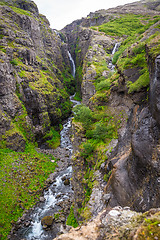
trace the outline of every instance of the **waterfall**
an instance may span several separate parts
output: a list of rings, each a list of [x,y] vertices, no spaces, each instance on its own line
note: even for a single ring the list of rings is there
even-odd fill
[[[61,38],[60,34],[55,28],[54,31],[57,35],[58,36]]]
[[[75,79],[75,74],[76,70],[75,63],[72,57],[70,52],[68,51],[67,51],[69,59],[71,63],[72,71],[72,75]],[[58,35],[63,43],[65,42],[63,41],[60,33],[55,29],[54,30],[54,31],[57,35],[57,37]]]
[[[120,43],[116,43],[112,51],[112,55],[114,55],[117,50],[118,52],[118,49],[120,45]]]
[[[116,43],[112,51],[111,55],[112,57],[110,62],[109,63],[108,67],[109,67],[111,71],[114,71],[115,66],[112,62],[113,58],[113,56],[115,53],[116,52],[117,52],[120,45],[120,43]]]
[[[70,63],[71,61],[72,71],[72,75],[75,79],[75,75],[76,69],[75,64],[70,52],[68,50],[67,52],[69,57]]]

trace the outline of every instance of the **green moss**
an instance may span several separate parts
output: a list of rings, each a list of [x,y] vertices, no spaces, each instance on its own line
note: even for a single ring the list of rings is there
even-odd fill
[[[30,16],[31,17],[32,16],[30,12],[24,10],[16,7],[10,6],[11,9],[18,14]]]
[[[124,14],[126,15],[120,15],[116,18],[102,25],[98,26],[98,30],[102,32],[104,32],[108,35],[115,36],[120,36],[118,37],[125,36],[130,36],[144,33],[148,28],[159,20],[159,18],[155,19],[151,18],[153,17],[148,17],[148,19],[146,19],[146,16],[140,15],[128,14]],[[97,31],[97,27],[91,27],[92,29],[96,29]]]
[[[102,60],[98,62],[92,62],[92,63],[95,67],[97,75],[97,78],[102,76],[102,73],[105,71],[109,71],[108,65],[106,61],[104,60]]]
[[[66,91],[69,95],[73,95],[75,91],[75,81],[72,75],[68,73],[68,72],[67,68],[66,71],[62,74],[63,82],[63,83],[65,87]]]
[[[144,222],[141,227],[141,228],[138,232],[137,236],[137,240],[150,239],[150,240],[159,239],[160,237],[160,228],[159,230],[160,222],[160,213],[158,213],[153,216],[149,218],[146,218]]]
[[[158,30],[154,35],[150,36],[146,41],[146,42],[149,47],[149,52],[153,58],[157,57],[158,54],[159,56],[160,48],[160,33]]]
[[[57,220],[59,219],[60,215],[60,213],[55,213],[54,215],[54,219]]]
[[[96,84],[96,90],[98,91],[103,89],[108,90],[110,89],[110,83],[111,85],[110,80],[111,79],[107,79],[105,80],[100,82]]]
[[[23,135],[25,139],[26,140],[30,141],[34,141],[34,137],[33,130],[29,124],[28,125],[27,117],[28,117],[26,109],[22,103],[21,103],[23,107],[23,112],[19,115],[16,116],[13,121],[16,126]]]
[[[0,39],[1,39],[5,36],[3,34],[0,34]]]
[[[13,138],[11,137],[16,135],[20,137],[25,140],[25,138],[23,134],[20,130],[19,127],[17,127],[15,123],[12,122],[10,126],[10,129],[9,130],[5,132],[5,134],[1,136],[0,141],[0,148],[4,149],[4,148],[8,147],[9,148],[11,147],[12,149],[13,145],[18,147],[18,143],[16,143],[16,140],[14,143],[10,141],[10,138]]]
[[[86,221],[89,220],[92,216],[90,208],[88,206],[84,208],[83,208],[80,213],[81,217],[84,217],[82,218]]]
[[[82,100],[80,90],[78,93],[77,91],[74,97],[74,100],[79,101],[81,101]]]

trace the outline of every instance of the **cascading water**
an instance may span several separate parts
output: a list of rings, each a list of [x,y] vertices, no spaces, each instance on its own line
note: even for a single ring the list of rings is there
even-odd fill
[[[54,238],[58,232],[59,230],[55,227],[47,231],[42,227],[41,223],[41,219],[46,216],[53,216],[60,208],[58,207],[60,203],[67,199],[70,199],[73,194],[73,192],[71,184],[67,185],[65,185],[63,179],[64,177],[68,179],[70,179],[72,174],[72,168],[70,165],[68,168],[64,170],[59,172],[57,177],[55,178],[55,182],[46,190],[44,192],[44,202],[39,203],[37,207],[32,211],[29,217],[31,219],[31,224],[27,227],[18,230],[10,239],[13,240],[18,240],[22,239],[31,240],[43,240],[45,239],[50,240]],[[68,119],[63,126],[63,128],[60,134],[61,136],[61,144],[60,148],[69,150],[69,155],[70,155],[69,159],[71,158],[72,150],[72,144],[69,136],[70,136],[71,123],[72,117],[69,117]],[[69,51],[68,50],[68,54],[72,67],[72,74],[74,78],[75,76],[75,64],[73,59]],[[73,100],[73,96],[71,96],[70,99],[74,106],[80,104],[80,102]]]
[[[120,46],[120,43],[116,43],[113,49],[111,54],[112,56],[111,61],[109,63],[109,69],[110,67],[111,71],[114,71],[115,66],[112,62],[113,58],[113,56],[115,53],[116,52],[117,52]]]
[[[120,43],[116,43],[112,51],[112,55],[116,54],[114,53],[117,52],[119,47],[120,47]]]
[[[70,63],[71,61],[72,71],[72,76],[75,78],[76,69],[74,61],[69,51],[67,51],[69,57]]]

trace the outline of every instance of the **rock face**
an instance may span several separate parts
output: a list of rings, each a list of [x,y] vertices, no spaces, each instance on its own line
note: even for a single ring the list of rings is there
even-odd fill
[[[120,205],[123,207],[126,205],[137,211],[146,211],[153,207],[160,207],[159,194],[159,174],[160,170],[159,159],[159,135],[160,131],[159,126],[159,53],[159,33],[159,19],[152,24],[143,33],[139,39],[133,40],[128,40],[127,36],[115,33],[107,35],[106,25],[104,23],[114,22],[121,15],[126,16],[126,13],[135,14],[142,14],[145,18],[146,14],[152,19],[158,15],[159,2],[140,1],[140,2],[129,4],[112,9],[106,10],[101,10],[94,13],[90,13],[87,18],[78,20],[67,26],[62,30],[75,52],[75,58],[77,69],[76,75],[77,79],[77,88],[81,93],[82,99],[82,103],[88,106],[97,115],[99,109],[105,109],[104,113],[118,120],[117,127],[118,139],[112,139],[109,144],[107,143],[105,148],[98,146],[96,150],[87,159],[82,154],[84,143],[91,143],[91,138],[87,131],[83,128],[83,124],[73,121],[73,143],[74,147],[73,166],[73,178],[72,183],[74,190],[74,199],[75,215],[77,219],[82,220],[94,216],[94,210],[96,214],[106,205],[113,207]],[[117,42],[121,42],[122,46],[117,55],[119,59],[114,67],[112,64],[112,50]],[[139,54],[143,55],[144,65],[132,61]],[[102,159],[99,155],[107,158],[98,169],[99,172],[97,177],[96,167]],[[91,191],[90,199],[87,203],[86,196],[90,188],[90,185],[94,186]],[[79,215],[79,209],[84,209],[85,213]],[[88,127],[91,132],[95,126],[92,124],[92,128]],[[95,193],[99,193],[102,192],[96,199]],[[144,76],[142,77],[142,71],[146,71]],[[103,177],[108,179],[105,184]],[[110,81],[108,86],[107,78]],[[95,26],[91,30],[90,26]],[[153,36],[154,40],[147,40],[152,38]],[[113,70],[115,66],[116,74]],[[105,196],[109,197],[105,201]],[[121,114],[121,118],[117,113]],[[95,185],[91,183],[95,181]],[[83,217],[86,213],[87,217]]]
[[[1,80],[0,85],[0,99],[2,124],[3,124],[1,135],[1,147],[8,147],[14,150],[24,150],[26,141],[36,139],[40,144],[45,141],[43,137],[50,131],[50,127],[56,124],[69,115],[71,107],[69,100],[69,94],[73,93],[73,87],[74,85],[67,51],[67,44],[61,42],[60,37],[49,27],[49,23],[45,16],[39,14],[37,7],[32,1],[20,1],[15,1],[4,1],[3,5],[0,5],[1,24],[0,35],[1,33],[0,43],[1,47],[0,54],[1,58],[0,65],[0,76]],[[68,94],[66,88],[63,78],[67,79]],[[19,128],[20,126],[25,130],[23,131]]]
[[[155,62],[153,62],[149,60],[150,68],[150,74],[151,78],[150,87],[150,108],[153,116],[156,120],[159,126],[160,124],[159,113],[160,109],[159,100],[159,93],[160,87],[159,83],[160,77],[160,55],[156,57]]]
[[[160,235],[160,231],[157,231],[158,227],[159,219],[159,209],[153,209],[145,214],[137,213],[132,211],[127,207],[123,208],[119,207],[114,208],[109,210],[105,210],[98,215],[93,221],[88,223],[84,226],[79,227],[75,229],[72,228],[69,232],[60,236],[54,239],[59,240],[69,240],[73,239],[80,240],[90,239],[88,240],[99,239],[127,239],[141,239],[140,237],[144,237],[143,239],[146,239],[150,237],[154,239],[158,239]],[[152,228],[152,235],[147,231],[147,227],[149,227],[149,221],[151,224],[151,226],[154,221],[156,226]]]

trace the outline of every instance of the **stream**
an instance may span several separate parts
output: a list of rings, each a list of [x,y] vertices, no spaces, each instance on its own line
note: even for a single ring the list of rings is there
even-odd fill
[[[42,199],[37,205],[21,218],[21,222],[10,238],[12,240],[43,240],[45,239],[50,240],[56,237],[59,232],[62,232],[65,227],[66,217],[69,213],[70,208],[72,201],[73,192],[70,180],[72,175],[72,167],[70,162],[72,154],[72,144],[70,139],[71,125],[72,117],[70,117],[64,122],[62,131],[60,132],[61,140],[61,145],[55,150],[45,150],[42,152],[56,152],[59,156],[63,155],[62,160],[60,157],[60,171],[58,170],[53,178],[53,183],[44,191]],[[41,221],[43,217],[48,216],[55,216],[55,214],[59,216],[54,219],[52,227],[46,228],[42,227]],[[74,61],[69,51],[68,52],[68,56],[71,63],[73,77],[75,77],[75,66]],[[70,97],[70,101],[73,103],[73,107],[80,104],[80,102],[74,100],[74,95]],[[65,163],[63,162],[65,158]],[[66,179],[68,183],[65,182]]]

